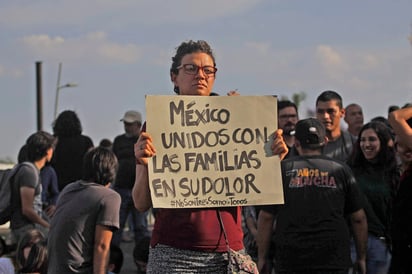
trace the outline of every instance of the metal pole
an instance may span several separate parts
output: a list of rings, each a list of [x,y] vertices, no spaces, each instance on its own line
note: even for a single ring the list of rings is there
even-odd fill
[[[59,63],[58,75],[57,80],[56,92],[55,99],[55,104],[54,115],[54,119],[55,121],[57,117],[58,105],[59,96],[60,86],[60,82],[62,66],[62,63]]]
[[[38,61],[36,63],[36,88],[37,110],[37,128],[39,131],[43,129],[42,120],[42,62]]]

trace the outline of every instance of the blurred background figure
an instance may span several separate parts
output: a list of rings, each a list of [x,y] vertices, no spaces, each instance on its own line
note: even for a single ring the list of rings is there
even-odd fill
[[[121,273],[122,265],[123,267],[124,257],[122,249],[120,249],[120,247],[113,245],[111,245],[110,248],[110,252],[108,266],[108,274],[116,274]]]
[[[242,219],[243,217],[242,223],[243,221],[242,226],[244,234],[243,243],[244,241],[244,246],[246,250],[247,254],[249,254],[256,263],[258,258],[257,253],[257,246],[256,242],[257,232],[257,214],[255,206],[245,206],[243,207],[242,208]]]
[[[122,200],[120,210],[120,229],[113,234],[112,244],[120,246],[126,222],[130,218],[129,227],[129,231],[133,231],[133,233],[135,244],[142,238],[149,235],[147,217],[147,213],[139,213],[135,207],[132,197],[132,189],[135,183],[136,163],[134,152],[134,145],[139,137],[142,124],[142,117],[139,111],[130,110],[124,113],[124,117],[119,121],[123,122],[124,128],[124,133],[115,137],[113,144],[113,151],[118,159],[119,165],[114,186],[114,190],[120,194]]]
[[[348,105],[345,109],[345,113],[344,120],[347,124],[348,126],[347,131],[355,138],[357,138],[360,131],[364,123],[364,120],[363,111],[360,105],[353,103]]]
[[[6,246],[6,242],[1,236],[0,238],[0,273],[3,274],[15,274],[15,268],[13,263],[12,258],[8,253],[8,247]]]
[[[296,124],[299,119],[298,110],[296,104],[288,100],[284,100],[282,101],[278,101],[278,128],[283,130],[283,137],[288,147],[289,151],[286,157],[296,156],[297,154],[296,149],[295,151],[294,145],[295,137],[291,134],[295,129]]]
[[[42,203],[44,216],[48,221],[54,214],[58,197],[59,193],[57,175],[54,169],[49,162],[40,170],[40,175],[42,187]]]
[[[85,154],[93,145],[91,138],[82,134],[82,128],[80,120],[75,112],[70,110],[66,110],[61,112],[55,121],[53,127],[53,133],[58,139],[54,154],[52,161],[52,165],[57,174],[59,187],[59,192],[68,184],[81,178],[83,159]]]
[[[393,204],[393,217],[391,230],[392,238],[392,258],[390,270],[390,274],[407,273],[412,273],[412,265],[411,261],[412,255],[412,172],[412,108],[406,104],[403,108],[395,111],[389,114],[389,121],[396,135],[395,140],[395,147],[401,161],[401,176],[398,191]]]
[[[113,145],[112,141],[106,138],[105,138],[101,140],[99,144],[100,147],[104,147],[110,150],[112,150]]]
[[[136,244],[133,251],[133,256],[137,269],[137,274],[145,274],[146,272],[147,265],[149,253],[150,241],[151,240],[150,236],[146,236],[142,238]],[[165,272],[167,272],[166,269]]]

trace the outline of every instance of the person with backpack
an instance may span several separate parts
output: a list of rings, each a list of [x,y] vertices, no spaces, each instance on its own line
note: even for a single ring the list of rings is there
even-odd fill
[[[48,133],[43,131],[38,131],[30,136],[26,142],[27,161],[18,164],[16,172],[11,179],[11,204],[13,208],[10,221],[10,226],[12,235],[14,242],[18,243],[21,237],[29,230],[35,228],[39,229],[46,232],[50,224],[41,217],[42,213],[41,192],[41,185],[39,173],[46,163],[51,160],[56,142],[55,137]]]

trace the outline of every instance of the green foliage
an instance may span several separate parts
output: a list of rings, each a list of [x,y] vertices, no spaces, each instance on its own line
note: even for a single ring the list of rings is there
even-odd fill
[[[288,97],[289,96],[282,95],[280,96],[280,100],[289,100],[296,104],[297,108],[299,109],[300,104],[305,100],[307,96],[305,92],[302,91],[298,93],[293,93],[290,100]]]
[[[292,100],[296,105],[299,109],[300,104],[305,100],[307,95],[306,94],[306,93],[301,91],[300,93],[296,93],[292,94]]]

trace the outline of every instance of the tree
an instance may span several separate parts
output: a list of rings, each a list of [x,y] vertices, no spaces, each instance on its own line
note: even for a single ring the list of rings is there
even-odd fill
[[[306,98],[306,93],[302,91],[301,92],[292,94],[292,100],[296,105],[299,109],[299,107],[302,101],[303,102]]]

